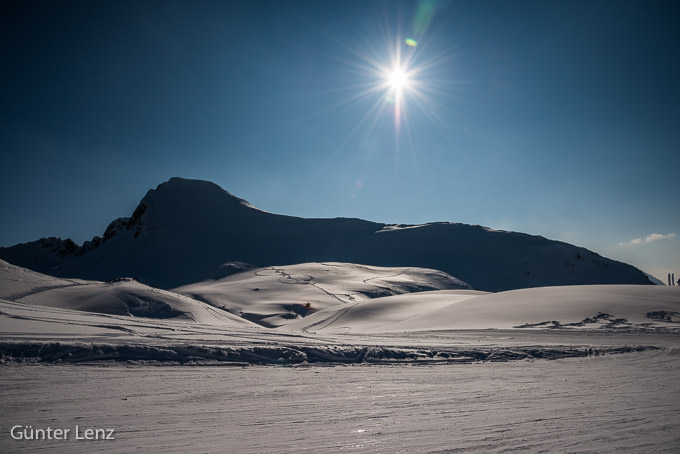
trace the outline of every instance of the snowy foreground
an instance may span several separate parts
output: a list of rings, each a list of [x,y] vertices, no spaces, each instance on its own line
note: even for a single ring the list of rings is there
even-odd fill
[[[301,452],[564,452],[619,453],[680,452],[680,290],[668,287],[619,285],[548,287],[493,293],[475,291],[448,275],[421,268],[379,268],[353,264],[317,263],[255,269],[215,281],[207,281],[169,291],[156,289],[129,279],[106,282],[54,278],[0,261],[0,452],[296,453]],[[16,440],[10,436],[12,427],[71,430],[69,439]],[[115,432],[112,440],[76,440],[76,425],[81,436],[89,429]]]
[[[15,303],[2,302],[0,310],[16,323],[2,325],[4,358],[16,357],[0,367],[0,452],[91,453],[95,452],[218,453],[312,453],[325,452],[424,453],[459,452],[680,453],[680,335],[671,331],[617,331],[613,329],[554,329],[466,330],[370,334],[334,334],[292,333],[263,328],[203,326],[186,321],[146,320],[72,311],[69,323],[54,323],[65,314],[62,308],[21,308]],[[9,430],[15,425],[72,429],[114,429],[114,440],[13,440]],[[44,330],[40,334],[28,333],[25,328]]]
[[[677,377],[680,360],[677,349],[587,358],[437,366],[374,366],[296,367],[252,366],[248,367],[36,366],[3,367],[1,377],[0,444],[3,452],[24,452],[281,453],[368,452],[392,453],[461,452],[675,453],[680,452],[680,382]],[[8,438],[11,425],[31,423],[35,427],[73,427],[115,428],[115,440],[91,441],[18,441]]]

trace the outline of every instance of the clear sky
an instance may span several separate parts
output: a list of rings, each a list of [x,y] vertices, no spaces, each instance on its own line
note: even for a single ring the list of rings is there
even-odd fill
[[[101,234],[113,218],[130,215],[147,190],[174,176],[210,180],[266,211],[308,217],[356,217],[388,223],[463,222],[542,235],[584,246],[609,257],[631,263],[665,280],[668,270],[680,274],[680,5],[675,1],[385,1],[135,1],[39,2],[3,1],[0,28],[2,36],[2,116],[0,124],[0,247],[48,236],[70,237],[79,242]],[[406,73],[401,89],[389,84],[396,64]]]

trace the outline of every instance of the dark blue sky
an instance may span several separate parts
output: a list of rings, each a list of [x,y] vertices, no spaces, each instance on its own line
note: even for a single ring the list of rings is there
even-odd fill
[[[145,191],[174,176],[211,180],[266,211],[309,217],[357,217],[384,222],[417,223],[446,220],[521,231],[579,244],[661,276],[680,267],[680,192],[680,31],[678,2],[514,1],[421,2],[315,1],[250,1],[240,2],[15,2],[2,5],[2,116],[0,140],[0,246],[51,236],[71,237],[79,242],[101,233],[114,217],[129,216]],[[379,87],[385,78],[369,71],[371,65],[388,66],[398,42],[401,53],[413,56],[413,89],[404,88],[403,118],[397,131],[389,91]],[[416,49],[403,44],[408,37],[419,40]]]

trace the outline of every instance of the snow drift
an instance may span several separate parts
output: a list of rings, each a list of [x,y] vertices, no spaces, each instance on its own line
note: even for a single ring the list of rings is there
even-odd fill
[[[174,291],[208,303],[229,312],[268,327],[279,326],[326,308],[391,295],[430,290],[457,289],[470,289],[468,285],[443,272],[420,268],[397,268],[375,267],[347,263],[326,262],[283,266],[275,266],[245,271],[216,281],[211,280],[176,288]]]
[[[387,297],[323,310],[286,325],[285,330],[304,331],[319,333],[365,333],[493,329],[546,329],[632,331],[656,330],[680,332],[680,291],[671,287],[653,286],[601,285],[597,286],[572,286],[533,288],[489,294],[471,291],[435,291]]]
[[[109,282],[58,279],[0,261],[0,298],[9,301],[18,302],[28,305],[42,306],[91,312],[161,319],[184,319],[204,324],[252,325],[245,320],[183,295],[150,287],[128,278]]]

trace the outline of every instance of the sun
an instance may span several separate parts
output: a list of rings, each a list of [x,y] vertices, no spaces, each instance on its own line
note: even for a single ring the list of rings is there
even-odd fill
[[[448,128],[447,124],[438,113],[446,108],[441,101],[451,90],[452,82],[444,71],[452,54],[452,50],[419,38],[420,43],[411,37],[403,39],[387,25],[376,36],[371,32],[361,38],[365,46],[354,47],[340,43],[347,54],[338,55],[333,58],[348,66],[351,71],[358,76],[352,84],[329,90],[347,93],[340,100],[328,108],[346,106],[360,106],[365,109],[345,141],[362,129],[366,131],[366,137],[371,137],[381,123],[380,119],[386,117],[386,113],[393,113],[396,144],[404,136],[411,146],[415,132],[415,117],[419,114],[436,123]]]
[[[392,70],[385,73],[387,76],[386,84],[391,92],[391,100],[394,104],[395,126],[397,132],[399,132],[402,114],[402,106],[404,102],[404,96],[406,91],[410,90],[410,83],[409,72],[406,71],[406,66],[397,61]],[[399,52],[397,52],[397,59],[399,59]]]
[[[389,84],[394,90],[399,91],[405,88],[408,84],[408,79],[406,73],[401,68],[397,68],[389,74]]]

